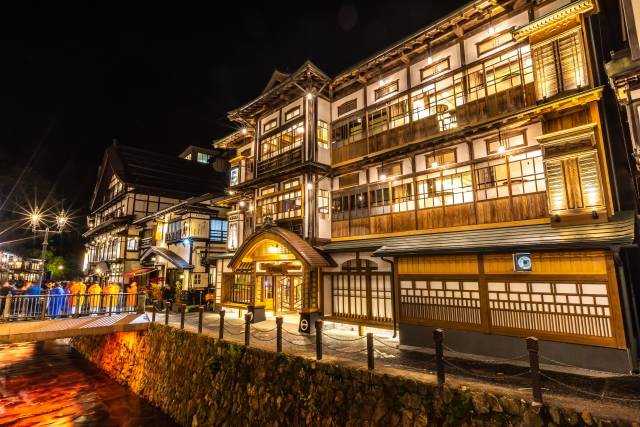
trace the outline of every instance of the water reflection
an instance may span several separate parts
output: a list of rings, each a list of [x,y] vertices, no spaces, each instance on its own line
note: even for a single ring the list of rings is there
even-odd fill
[[[39,425],[58,426],[72,425],[85,426],[175,426],[168,416],[138,397],[125,387],[116,383],[84,359],[79,354],[63,341],[58,341],[0,345],[0,426],[35,426]]]

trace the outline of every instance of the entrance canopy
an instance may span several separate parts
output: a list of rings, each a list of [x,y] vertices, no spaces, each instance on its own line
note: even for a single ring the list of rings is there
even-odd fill
[[[244,263],[250,263],[257,260],[264,261],[285,262],[298,260],[307,268],[313,268],[331,266],[332,263],[308,243],[296,234],[290,231],[280,227],[269,225],[265,225],[248,238],[237,251],[228,264],[234,271],[241,267]]]
[[[144,252],[140,258],[140,262],[143,262],[148,259],[155,255],[160,257],[164,259],[174,266],[178,269],[192,269],[195,267],[191,264],[190,264],[178,255],[168,249],[154,246],[155,247],[151,247]]]

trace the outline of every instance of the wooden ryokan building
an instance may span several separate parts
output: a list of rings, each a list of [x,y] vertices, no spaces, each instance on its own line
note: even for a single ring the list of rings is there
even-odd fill
[[[448,345],[464,352],[502,356],[520,355],[523,349],[522,337],[537,335],[547,356],[559,361],[599,369],[628,371],[637,365],[637,320],[633,318],[632,271],[636,216],[621,165],[611,153],[627,149],[604,126],[603,96],[609,96],[591,35],[599,10],[596,0],[552,1],[476,0],[331,79],[309,61],[289,75],[275,72],[265,90],[255,99],[228,114],[240,130],[216,142],[216,147],[233,149],[228,205],[229,235],[226,267],[219,281],[218,304],[249,309],[259,321],[265,311],[301,313],[301,330],[310,330],[315,318],[398,329],[402,345],[427,346],[435,327],[446,328]]]

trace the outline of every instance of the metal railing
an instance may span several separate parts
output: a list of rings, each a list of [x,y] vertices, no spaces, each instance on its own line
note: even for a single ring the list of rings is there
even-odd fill
[[[142,293],[135,293],[92,294],[86,293],[54,295],[9,295],[0,297],[0,322],[52,319],[97,315],[107,315],[127,313],[144,313],[146,295]]]

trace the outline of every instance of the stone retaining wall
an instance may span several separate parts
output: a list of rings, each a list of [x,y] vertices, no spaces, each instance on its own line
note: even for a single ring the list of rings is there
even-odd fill
[[[73,338],[72,344],[78,351],[120,383],[126,384],[135,392],[160,408],[184,426],[222,425],[295,426],[311,425],[324,426],[353,426],[498,425],[632,425],[625,421],[612,422],[594,419],[591,413],[553,407],[533,407],[523,400],[482,391],[474,392],[463,386],[440,388],[433,384],[407,377],[368,371],[326,361],[318,362],[304,358],[251,348],[152,323],[149,331]]]

